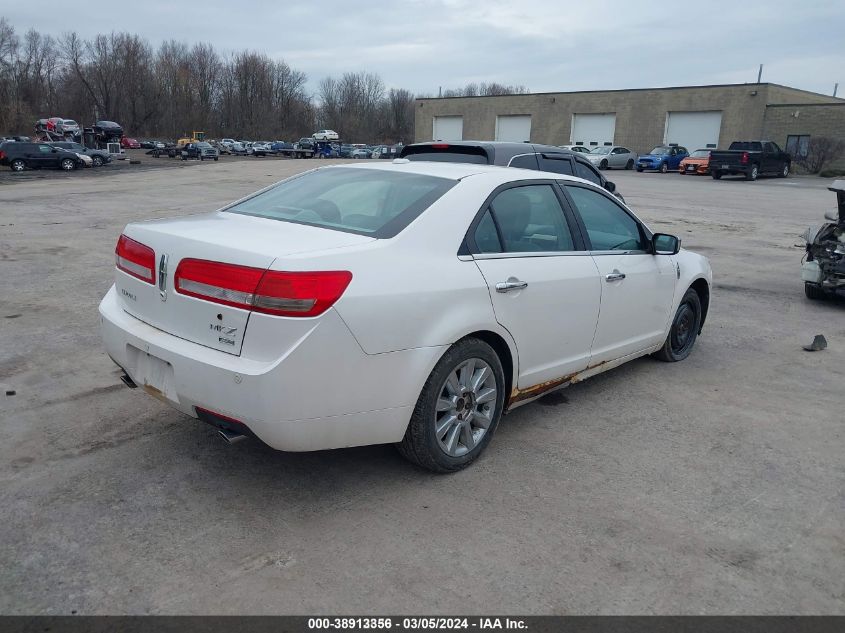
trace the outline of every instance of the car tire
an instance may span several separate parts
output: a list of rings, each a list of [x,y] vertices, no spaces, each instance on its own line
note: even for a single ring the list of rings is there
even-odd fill
[[[816,284],[805,282],[804,287],[805,295],[808,299],[818,301],[827,299],[828,295],[826,291]]]
[[[491,440],[504,409],[506,383],[501,361],[491,346],[478,338],[465,338],[453,345],[436,364],[423,387],[404,437],[396,448],[405,458],[423,468],[440,473],[454,472],[466,467],[482,453]],[[492,399],[477,403],[477,395]],[[484,422],[476,427],[472,422]]]
[[[92,166],[94,167],[98,167],[103,166],[104,162],[101,156],[94,155],[96,156],[92,156]]]
[[[605,170],[608,169],[608,163],[606,160],[602,160],[599,166],[600,171],[601,170]]]
[[[785,163],[783,167],[783,168],[779,174],[779,177],[784,178],[788,177],[790,170],[790,165],[789,163]]]
[[[759,169],[757,165],[753,164],[750,171],[745,174],[745,181],[756,181],[759,175]]]
[[[668,173],[669,170],[667,162],[663,162],[660,166],[659,171],[664,174]]]
[[[73,171],[76,167],[76,162],[72,159],[67,158],[61,160],[60,164],[60,168],[64,171]]]
[[[722,175],[722,173],[718,171],[712,171],[711,173],[711,177],[716,180],[717,180],[721,179]]]
[[[627,163],[625,168],[626,170],[630,170],[634,167],[634,163],[633,159],[629,159]]]
[[[219,159],[218,157],[214,157],[213,159],[216,163]]]
[[[684,295],[673,318],[671,327],[663,346],[654,356],[665,362],[675,362],[683,360],[688,357],[696,340],[701,324],[702,309],[698,293],[690,287]]]
[[[643,169],[642,168],[638,168],[635,170],[639,173],[642,173],[643,171]]]
[[[25,162],[20,159],[16,159],[10,162],[10,166],[11,170],[17,172],[21,172],[25,170],[26,166]]]

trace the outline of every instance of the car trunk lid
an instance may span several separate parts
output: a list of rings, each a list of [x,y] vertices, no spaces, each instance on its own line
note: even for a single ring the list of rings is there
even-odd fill
[[[122,306],[128,313],[154,327],[184,339],[231,354],[240,354],[251,311],[202,299],[176,291],[175,274],[180,263],[186,260],[219,262],[266,271],[276,260],[289,256],[314,253],[367,243],[374,238],[322,228],[222,212],[195,216],[130,224],[125,228],[124,235],[154,252],[154,269],[151,276],[153,283],[118,268],[115,277],[116,290]]]

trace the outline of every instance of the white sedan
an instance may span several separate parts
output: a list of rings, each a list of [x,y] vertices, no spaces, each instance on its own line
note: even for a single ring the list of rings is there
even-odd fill
[[[339,140],[339,135],[336,131],[332,130],[319,130],[311,136],[316,140]]]
[[[280,450],[305,451],[394,442],[405,457],[436,472],[454,471],[467,465],[487,447],[504,411],[648,353],[668,362],[686,359],[707,317],[712,274],[707,258],[681,249],[677,237],[652,233],[622,202],[588,181],[555,174],[472,164],[397,161],[333,166],[302,173],[213,213],[128,224],[117,243],[115,282],[99,307],[107,354],[125,371],[124,383],[139,387],[184,413],[214,425],[229,442],[249,434]]]

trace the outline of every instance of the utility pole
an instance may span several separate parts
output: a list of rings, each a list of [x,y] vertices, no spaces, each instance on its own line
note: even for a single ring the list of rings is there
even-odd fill
[[[763,64],[760,64],[759,67],[757,81],[758,84],[761,83],[761,79],[763,68]]]
[[[837,96],[838,86],[839,85],[838,82],[836,82],[834,88],[833,93],[833,97],[835,97]]]

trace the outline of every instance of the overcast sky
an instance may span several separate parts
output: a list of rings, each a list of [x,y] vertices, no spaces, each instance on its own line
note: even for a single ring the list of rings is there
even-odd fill
[[[469,82],[493,82],[524,85],[532,92],[755,82],[759,63],[764,63],[763,80],[831,95],[835,81],[841,83],[839,96],[845,96],[845,2],[801,0],[674,2],[511,0],[302,0],[294,1],[230,0],[80,0],[69,4],[46,0],[3,1],[0,11],[20,33],[32,27],[57,36],[72,29],[85,37],[117,30],[140,34],[156,45],[166,39],[212,42],[219,51],[260,50],[307,73],[312,91],[323,76],[363,70],[379,73],[387,85],[435,95],[439,87],[458,87]]]

